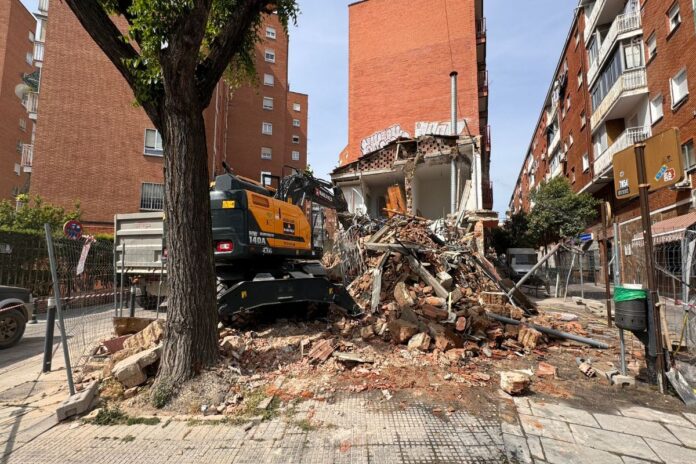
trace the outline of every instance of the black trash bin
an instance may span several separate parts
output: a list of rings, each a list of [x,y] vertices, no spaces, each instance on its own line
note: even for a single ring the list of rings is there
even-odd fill
[[[647,291],[643,289],[637,289],[621,287],[616,286],[614,290],[615,314],[615,324],[619,328],[635,332],[641,332],[647,330]]]

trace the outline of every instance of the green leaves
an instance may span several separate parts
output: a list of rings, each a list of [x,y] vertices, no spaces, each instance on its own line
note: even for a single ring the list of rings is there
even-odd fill
[[[529,221],[529,229],[531,234],[539,238],[540,244],[545,245],[557,241],[562,238],[572,237],[583,231],[597,216],[598,212],[599,201],[588,194],[575,194],[565,177],[556,177],[540,185],[539,189],[530,195],[534,206],[528,217]]]
[[[70,219],[79,219],[81,215],[80,205],[76,202],[74,210],[66,212],[64,208],[55,206],[44,202],[40,196],[36,196],[30,199],[25,195],[17,199],[25,204],[17,209],[12,201],[6,200],[0,201],[0,228],[5,229],[20,230],[43,231],[44,223],[49,223],[54,230],[58,230],[62,228],[63,224]]]

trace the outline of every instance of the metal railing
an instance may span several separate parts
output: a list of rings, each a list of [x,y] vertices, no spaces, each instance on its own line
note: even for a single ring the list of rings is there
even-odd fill
[[[36,41],[34,44],[34,48],[33,57],[35,62],[43,62],[44,58],[44,44],[45,43]]]
[[[641,28],[641,17],[639,13],[635,12],[618,15],[613,22],[609,30],[605,39],[602,43],[600,47],[595,60],[590,65],[587,74],[588,83],[592,83],[606,57],[616,41],[618,36]]]
[[[476,22],[476,33],[477,39],[484,39],[486,36],[487,30],[486,19],[484,16],[483,18],[477,19]]]
[[[38,92],[28,92],[26,98],[24,102],[26,110],[29,114],[30,118],[35,117],[38,111],[38,104],[39,96]]]
[[[642,67],[625,71],[617,80],[593,113],[591,117],[591,128],[594,130],[612,108],[621,95],[625,92],[642,88],[647,88],[646,68]]]
[[[34,144],[23,144],[22,147],[21,166],[24,170],[24,172],[31,172],[33,161],[33,156]]]
[[[478,72],[479,93],[483,93],[484,94],[488,92],[488,72],[487,70],[483,70]]]
[[[602,175],[606,169],[611,168],[614,155],[620,151],[632,145],[643,141],[651,136],[651,130],[649,126],[644,127],[638,127],[628,128],[617,138],[615,142],[601,153],[595,160],[593,164],[594,168],[595,177],[598,177]]]

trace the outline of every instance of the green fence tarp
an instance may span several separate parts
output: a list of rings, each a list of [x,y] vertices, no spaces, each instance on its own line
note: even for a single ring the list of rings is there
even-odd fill
[[[643,289],[632,289],[618,286],[614,288],[614,302],[620,302],[638,300],[643,300],[647,299],[647,290]]]

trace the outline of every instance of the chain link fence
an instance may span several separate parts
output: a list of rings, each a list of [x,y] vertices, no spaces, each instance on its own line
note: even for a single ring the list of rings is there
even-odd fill
[[[665,317],[670,339],[677,350],[693,364],[696,359],[696,231],[680,229],[662,230],[653,237],[653,259],[655,267],[655,278],[661,310]],[[622,251],[622,282],[647,285],[647,272],[644,243],[642,234],[638,234],[625,244]]]
[[[127,277],[123,278],[116,271],[113,243],[108,240],[95,240],[89,237],[73,240],[61,237],[52,237],[57,281],[53,282],[47,242],[45,234],[0,231],[0,285],[20,287],[30,290],[34,299],[34,314],[41,320],[51,321],[49,306],[54,304],[54,282],[57,286],[60,296],[61,308],[71,368],[75,369],[84,365],[95,353],[102,341],[111,337],[113,332],[112,316],[131,315],[130,281]],[[133,315],[137,317],[153,317],[153,312],[134,305]],[[47,336],[52,337],[52,332],[47,329]]]

